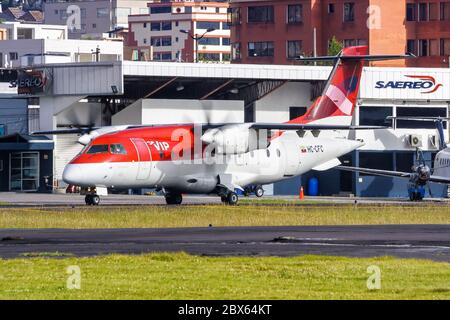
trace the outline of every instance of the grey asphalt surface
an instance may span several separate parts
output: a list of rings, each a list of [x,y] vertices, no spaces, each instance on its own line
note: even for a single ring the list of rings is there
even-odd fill
[[[115,253],[132,254],[155,252],[177,252],[182,251],[197,255],[218,256],[295,256],[307,254],[358,257],[395,256],[405,258],[416,258],[450,262],[450,225],[384,225],[380,226],[338,226],[270,227],[185,228],[169,229],[106,229],[84,230],[47,229],[35,230],[24,230],[0,229],[0,258],[23,257],[25,253],[49,252],[59,252],[72,254],[76,256],[89,256]]]
[[[38,207],[42,208],[61,207],[74,207],[85,206],[84,197],[78,194],[64,194],[56,193],[52,194],[22,193],[6,192],[0,194],[0,207]],[[438,205],[446,205],[450,203],[449,199],[425,199],[425,201],[418,203],[412,203],[406,199],[390,198],[361,198],[339,197],[306,197],[310,205],[312,201],[322,205],[338,205],[353,204],[356,200],[358,204],[369,205],[426,205],[432,203]],[[111,195],[101,197],[101,206],[132,206],[155,205],[165,205],[164,197],[160,196],[120,195],[111,194]],[[183,197],[183,204],[188,205],[215,204],[221,204],[220,197],[214,196],[189,195]],[[256,204],[260,200],[271,199],[297,200],[296,205],[306,205],[298,200],[298,196],[265,196],[260,199],[254,197],[248,198],[254,200]]]

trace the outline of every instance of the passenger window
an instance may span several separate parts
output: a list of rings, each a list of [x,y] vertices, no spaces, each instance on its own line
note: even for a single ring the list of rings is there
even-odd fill
[[[108,145],[92,145],[87,152],[87,154],[92,154],[107,153],[108,151]]]
[[[277,150],[277,155],[280,159],[281,155],[281,152],[278,148]]]
[[[110,150],[112,154],[127,154],[126,150],[122,144],[112,144],[110,148]]]
[[[267,157],[270,157],[270,151],[268,148],[266,152],[267,152]]]

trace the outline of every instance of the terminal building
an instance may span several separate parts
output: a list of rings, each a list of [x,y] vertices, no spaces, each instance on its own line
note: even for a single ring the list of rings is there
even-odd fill
[[[303,114],[321,91],[332,68],[324,66],[304,66],[208,64],[131,61],[101,61],[94,62],[36,65],[32,67],[18,70],[17,78],[40,79],[47,77],[47,81],[28,81],[33,87],[11,86],[11,70],[2,70],[0,104],[0,124],[1,172],[6,182],[0,185],[0,190],[45,191],[64,188],[62,174],[64,167],[83,147],[77,143],[78,136],[29,137],[31,131],[60,129],[75,126],[98,126],[128,124],[161,124],[191,122],[205,122],[205,117],[214,122],[284,122]],[[410,122],[385,123],[386,116],[447,116],[450,103],[450,69],[396,68],[365,67],[363,73],[357,108],[354,117],[354,125],[386,125],[391,128],[379,130],[351,132],[351,138],[364,140],[365,144],[361,149],[342,158],[342,162],[347,165],[393,170],[410,171],[417,147],[423,149],[426,161],[432,161],[437,151],[437,132],[430,123]],[[406,179],[375,177],[330,170],[326,172],[311,172],[306,175],[265,187],[268,194],[286,195],[298,193],[300,185],[307,187],[310,177],[319,179],[319,194],[325,195],[385,196],[407,197]],[[446,196],[447,186],[434,184],[432,188],[434,196]],[[22,177],[29,177],[28,173],[33,168],[35,183],[17,182],[19,169]],[[31,162],[27,160],[29,150],[33,150],[35,159]],[[19,152],[21,167],[17,168]],[[448,127],[445,134],[448,141]]]

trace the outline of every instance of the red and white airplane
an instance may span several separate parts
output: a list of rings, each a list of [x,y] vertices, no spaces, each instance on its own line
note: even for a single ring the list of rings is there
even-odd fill
[[[75,129],[41,132],[35,134],[75,133],[84,133],[78,141],[87,146],[64,168],[63,179],[66,183],[82,187],[87,205],[99,205],[99,196],[107,194],[107,188],[156,188],[164,192],[167,204],[182,204],[182,194],[216,194],[221,197],[223,202],[233,205],[239,201],[235,191],[250,185],[261,186],[297,176],[311,170],[327,170],[340,164],[339,157],[362,146],[363,142],[348,139],[348,129],[375,129],[375,127],[351,127],[352,117],[355,107],[364,61],[375,60],[402,59],[410,56],[369,56],[367,46],[344,48],[339,55],[331,57],[309,58],[304,60],[333,60],[335,64],[322,95],[316,100],[305,115],[284,124],[265,123],[215,124],[198,125],[128,126],[105,127],[98,129]]]

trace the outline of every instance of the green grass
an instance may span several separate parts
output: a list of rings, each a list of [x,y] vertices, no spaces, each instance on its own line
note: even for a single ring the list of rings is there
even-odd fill
[[[450,224],[450,207],[441,205],[415,206],[364,206],[340,205],[328,207],[312,206],[272,205],[264,205],[231,207],[220,205],[210,205],[208,206],[181,206],[177,207],[155,206],[150,206],[126,208],[90,207],[83,208],[47,209],[0,209],[0,228],[139,228],[192,227],[205,227],[211,224],[215,226],[260,226],[335,225],[397,224]]]
[[[183,253],[171,254],[162,253],[133,256],[114,255],[101,257],[79,258],[47,259],[40,258],[28,259],[0,260],[0,299],[450,299],[450,264],[419,260],[398,259],[389,257],[364,259],[352,258],[308,256],[290,258],[268,257],[205,257],[191,256]],[[381,290],[368,290],[366,285],[368,277],[367,268],[373,264],[381,268]],[[81,273],[81,290],[69,290],[66,286],[68,276],[67,267],[74,265],[79,266]]]

